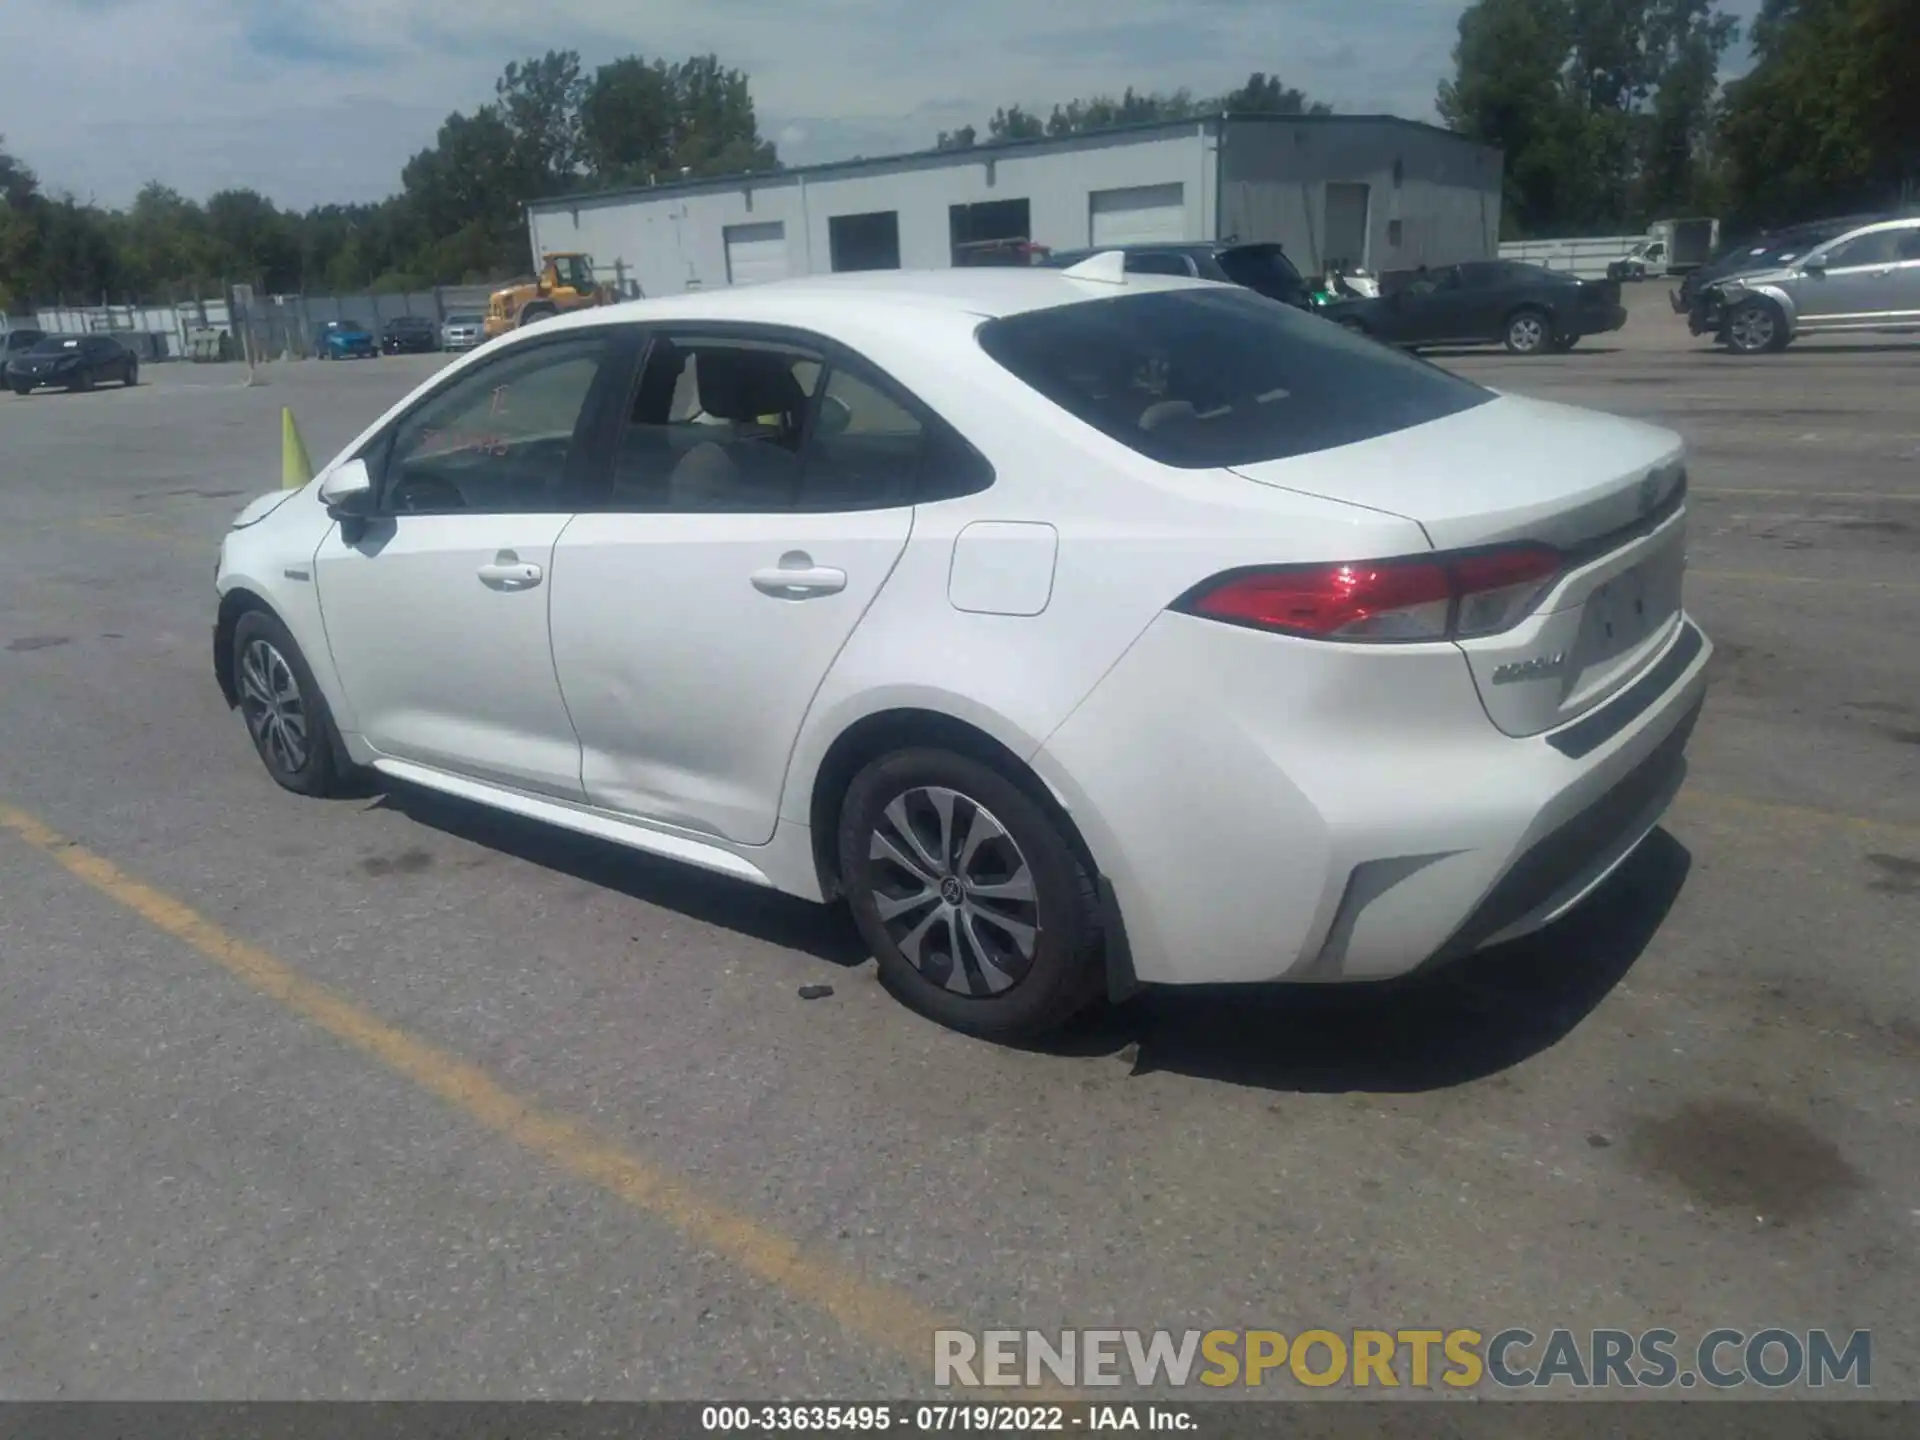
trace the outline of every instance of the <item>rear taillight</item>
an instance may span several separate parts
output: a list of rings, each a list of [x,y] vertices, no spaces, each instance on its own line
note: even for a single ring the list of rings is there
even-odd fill
[[[1182,612],[1245,626],[1312,638],[1359,642],[1412,642],[1471,638],[1505,631],[1526,616],[1562,570],[1562,556],[1549,547],[1526,544],[1457,554],[1242,570],[1224,574],[1188,593],[1172,607]]]

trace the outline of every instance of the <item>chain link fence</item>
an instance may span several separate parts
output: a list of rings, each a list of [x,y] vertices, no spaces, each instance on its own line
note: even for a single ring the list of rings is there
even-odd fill
[[[409,316],[427,318],[438,328],[454,315],[485,315],[491,286],[449,286],[416,292],[333,295],[249,295],[245,290],[156,305],[135,302],[88,304],[55,303],[34,305],[32,314],[10,317],[13,328],[35,328],[52,333],[107,333],[127,344],[146,360],[197,359],[239,359],[251,354],[256,361],[312,358],[320,331],[331,321],[355,322],[377,337],[388,321]]]

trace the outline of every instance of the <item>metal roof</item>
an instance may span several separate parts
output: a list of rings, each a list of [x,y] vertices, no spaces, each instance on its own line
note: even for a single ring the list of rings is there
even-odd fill
[[[1028,139],[979,141],[969,147],[950,149],[931,148],[882,156],[860,157],[775,169],[669,181],[663,183],[566,192],[526,203],[528,213],[578,208],[581,204],[737,189],[746,184],[776,184],[823,175],[846,174],[897,166],[975,162],[994,159],[1006,154],[1082,148],[1117,138],[1168,135],[1231,123],[1313,125],[1382,124],[1405,128],[1487,150],[1496,148],[1433,124],[1388,114],[1295,115],[1261,112],[1225,112],[1179,120],[1134,122],[1066,136],[1044,136]]]

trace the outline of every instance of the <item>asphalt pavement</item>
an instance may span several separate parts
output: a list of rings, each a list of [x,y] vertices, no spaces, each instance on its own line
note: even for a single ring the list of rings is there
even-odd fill
[[[1439,360],[1496,387],[1659,420],[1692,442],[1691,608],[1720,648],[1687,786],[1667,825],[1603,894],[1551,932],[1394,991],[1147,995],[1037,1051],[998,1048],[942,1031],[887,998],[844,915],[409,793],[316,803],[277,790],[214,689],[209,652],[214,547],[232,513],[278,479],[282,405],[320,461],[442,361],[436,356],[262,367],[151,365],[137,390],[0,401],[0,1398],[908,1396],[928,1389],[931,1327],[1416,1328],[1872,1328],[1876,1395],[1920,1397],[1920,499],[1920,342],[1872,336],[1737,360],[1689,341],[1656,287],[1635,287],[1628,330],[1546,359],[1466,352]]]

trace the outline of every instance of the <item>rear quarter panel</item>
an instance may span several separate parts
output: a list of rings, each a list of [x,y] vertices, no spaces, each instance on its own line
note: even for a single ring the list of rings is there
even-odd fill
[[[782,804],[782,816],[805,824],[818,765],[838,735],[867,715],[899,707],[928,708],[974,725],[1028,759],[1161,613],[1196,583],[1235,566],[1424,551],[1426,538],[1412,521],[1250,482],[1223,470],[1168,470],[1070,417],[989,360],[973,340],[975,318],[954,317],[897,332],[837,328],[836,337],[868,356],[966,435],[995,468],[995,484],[980,494],[917,506],[911,537],[896,569],[820,687],[796,745]],[[956,538],[976,521],[1050,524],[1059,535],[1053,583],[1044,611],[1023,616],[963,613],[948,598]]]

